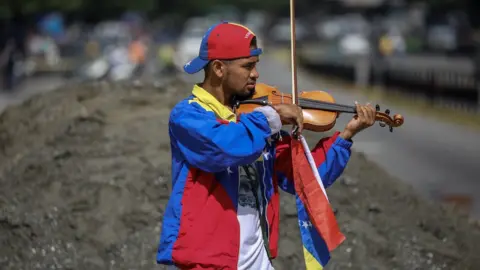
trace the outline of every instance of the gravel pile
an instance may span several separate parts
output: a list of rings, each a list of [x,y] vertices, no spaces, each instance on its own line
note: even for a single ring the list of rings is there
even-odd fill
[[[80,85],[59,90],[36,97],[21,105],[7,109],[0,117],[0,269],[164,269],[155,264],[155,255],[159,237],[162,213],[168,199],[170,186],[170,158],[167,125],[169,110],[178,101],[190,92],[191,86],[176,81],[165,87],[133,87],[126,85]],[[387,174],[360,154],[354,153],[346,172],[329,191],[330,200],[335,208],[342,230],[347,236],[347,241],[332,254],[332,260],[327,269],[384,269],[388,270],[437,269],[480,269],[480,227],[454,209],[434,205],[418,198],[412,190]],[[282,193],[281,232],[279,257],[275,262],[276,269],[303,269],[303,258],[293,197]],[[320,134],[306,134],[312,146]]]

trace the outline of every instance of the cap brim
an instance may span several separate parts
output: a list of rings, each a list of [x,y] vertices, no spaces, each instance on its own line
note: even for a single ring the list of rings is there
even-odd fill
[[[209,60],[204,60],[198,57],[197,57],[188,63],[184,65],[184,71],[190,74],[193,74],[198,72],[201,70],[208,64]]]
[[[251,56],[258,56],[262,54],[263,52],[262,48],[258,48],[256,49],[252,49],[250,55]]]

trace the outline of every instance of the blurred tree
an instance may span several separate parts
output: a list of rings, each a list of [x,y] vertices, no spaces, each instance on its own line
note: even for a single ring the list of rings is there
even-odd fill
[[[242,11],[254,9],[259,10],[267,10],[274,14],[288,14],[289,0],[186,0],[167,1],[165,0],[0,0],[0,17],[9,17],[12,13],[12,9],[21,9],[24,14],[36,14],[53,10],[62,11],[68,13],[74,13],[78,16],[91,16],[100,18],[103,17],[115,16],[125,11],[141,11],[148,15],[155,15],[166,14],[174,12],[183,15],[199,15],[211,13],[213,6],[233,6]],[[445,10],[454,9],[461,9],[469,11],[471,18],[476,11],[480,1],[470,0],[404,0],[408,3],[421,2],[425,3],[433,9],[441,9]],[[325,9],[329,6],[333,5],[332,1],[326,0],[304,0],[295,2],[299,12],[301,7],[310,7],[310,10]]]

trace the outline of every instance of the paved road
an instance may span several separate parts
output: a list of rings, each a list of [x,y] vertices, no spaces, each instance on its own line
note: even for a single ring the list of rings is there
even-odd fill
[[[391,113],[401,113],[405,118],[405,124],[391,133],[387,129],[376,126],[355,137],[354,149],[365,153],[368,158],[377,163],[393,175],[411,184],[421,193],[436,199],[449,194],[463,194],[478,199],[474,202],[472,214],[480,219],[480,142],[480,133],[473,131],[461,126],[441,122],[435,119],[417,116],[405,110],[398,109],[388,104],[380,104],[382,109],[390,108]],[[270,55],[266,55],[261,58],[259,66],[260,81],[276,86],[283,91],[289,93],[291,88],[291,75],[289,66],[281,62]],[[299,72],[298,84],[299,90],[328,90],[333,94],[337,102],[351,105],[356,100],[363,103],[368,101],[364,97],[340,90],[330,86],[322,85],[318,78],[310,78]],[[351,119],[351,115],[342,115],[339,119],[336,128],[340,129]],[[202,72],[196,76],[188,77],[191,82],[200,81],[203,76]],[[375,104],[375,100],[369,101]]]
[[[17,89],[11,92],[7,92],[0,90],[0,115],[6,107],[20,103],[39,93],[50,91],[57,88],[66,82],[65,80],[59,76],[47,76],[43,77],[40,77],[29,79],[21,83]]]

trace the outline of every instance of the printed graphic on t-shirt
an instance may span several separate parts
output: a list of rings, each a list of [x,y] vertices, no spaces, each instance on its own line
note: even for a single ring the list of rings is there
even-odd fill
[[[256,178],[256,172],[253,166],[239,166],[239,183],[238,204],[243,207],[248,207],[256,209],[256,201],[255,197],[253,193],[257,184],[256,183],[257,179]]]

